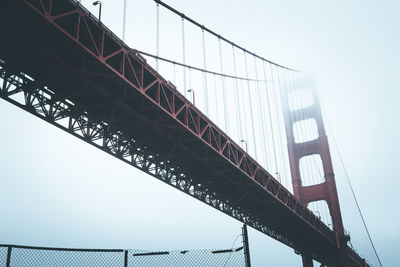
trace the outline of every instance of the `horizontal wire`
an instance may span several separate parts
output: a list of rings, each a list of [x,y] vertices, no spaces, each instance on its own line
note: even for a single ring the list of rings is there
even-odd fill
[[[267,80],[260,80],[242,77],[225,74],[212,71],[197,67],[196,67],[178,62],[168,59],[164,58],[145,52],[136,49],[132,49],[133,51],[143,55],[147,56],[163,61],[176,65],[178,65],[186,68],[193,69],[198,71],[228,78],[250,81],[262,82],[269,81]]]

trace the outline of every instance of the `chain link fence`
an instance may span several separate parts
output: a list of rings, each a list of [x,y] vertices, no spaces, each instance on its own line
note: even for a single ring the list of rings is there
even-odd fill
[[[209,249],[174,251],[162,251],[156,252],[140,250],[104,249],[76,249],[54,248],[8,245],[0,245],[0,266],[13,267],[65,267],[63,266],[74,267],[122,266],[126,267],[141,266],[157,267],[155,266],[170,267],[176,266],[211,267],[246,267],[244,250],[243,247],[223,250],[213,250]]]
[[[150,252],[135,250],[130,251],[128,261],[130,265],[127,266],[169,266],[184,266],[201,267],[205,266],[210,267],[245,267],[245,258],[243,252],[243,246],[238,248],[223,250],[210,250],[206,249],[198,250],[170,251],[172,252]]]

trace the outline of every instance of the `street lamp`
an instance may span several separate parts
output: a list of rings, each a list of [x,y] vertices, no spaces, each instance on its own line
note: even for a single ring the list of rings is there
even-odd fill
[[[248,152],[247,141],[243,139],[242,138],[241,143],[244,143],[245,145],[246,154]]]
[[[99,5],[99,21],[101,21],[101,16],[102,6],[102,2],[100,1],[96,1],[92,3],[94,7],[95,6]]]
[[[275,173],[279,182],[281,182],[280,174],[277,170]]]
[[[320,211],[316,211],[317,215],[318,213],[318,217],[321,221],[321,216],[319,212]]]
[[[195,93],[193,89],[189,89],[186,91],[190,93],[190,91],[193,95],[192,99],[193,101],[192,100],[194,106],[195,104]]]

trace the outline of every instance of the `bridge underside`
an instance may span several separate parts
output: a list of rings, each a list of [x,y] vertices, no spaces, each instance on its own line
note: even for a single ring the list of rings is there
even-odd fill
[[[190,116],[194,117],[188,107],[189,103],[175,92],[178,97],[165,96],[174,101],[163,105],[172,105],[176,116],[171,116],[163,107],[161,94],[167,94],[159,88],[151,93],[152,85],[147,86],[147,92],[138,90],[111,67],[114,59],[110,55],[108,65],[104,63],[109,59],[104,58],[100,60],[58,27],[32,8],[47,5],[53,1],[14,1],[1,1],[0,8],[0,82],[0,96],[6,100],[139,169],[168,184],[299,251],[306,251],[315,259],[330,266],[338,265],[339,253],[334,235],[316,220],[312,214],[297,204],[296,200],[290,205],[291,196],[281,197],[286,193],[270,175],[264,182],[250,178],[247,174],[229,161],[215,149],[193,133],[190,128],[201,128],[202,121],[198,118],[198,125],[190,125]],[[142,76],[142,89],[148,78],[154,76],[158,84],[166,82],[155,73],[146,78],[145,71],[151,73],[151,68],[139,57],[134,57],[130,63]],[[181,120],[178,109],[188,109]],[[153,98],[159,100],[157,105],[148,94],[157,94]],[[353,262],[359,262],[360,258],[355,253]],[[72,1],[58,0],[67,6]],[[81,36],[87,34],[82,29]],[[245,152],[235,151],[236,155]],[[223,136],[219,136],[219,143]],[[214,135],[211,131],[208,136]]]

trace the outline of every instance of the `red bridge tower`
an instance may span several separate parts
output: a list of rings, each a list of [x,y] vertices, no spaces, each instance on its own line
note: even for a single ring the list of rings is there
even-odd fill
[[[315,88],[312,83],[303,83],[296,86],[286,86],[281,93],[287,139],[290,166],[294,196],[300,200],[305,206],[313,202],[322,200],[326,201],[332,221],[333,230],[336,234],[337,244],[341,251],[341,266],[348,266],[345,254],[349,237],[345,235],[337,192],[330,151],[327,137],[325,131],[320,106]],[[300,169],[300,159],[312,155],[319,155],[322,162],[322,167],[325,180],[321,183],[303,186],[304,181]],[[294,131],[295,125],[309,119],[314,120],[318,133],[317,138],[303,142],[296,142],[295,135],[299,133]],[[304,267],[313,266],[313,256],[306,250],[301,251]],[[305,103],[312,103],[306,107]]]

